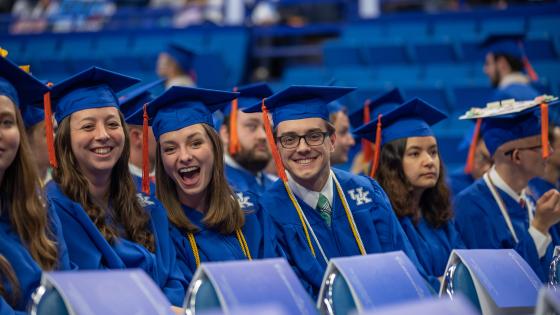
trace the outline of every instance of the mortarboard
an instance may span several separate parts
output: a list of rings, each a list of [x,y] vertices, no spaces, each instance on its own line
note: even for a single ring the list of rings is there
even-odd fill
[[[0,95],[4,95],[11,99],[14,104],[22,109],[26,106],[34,104],[42,100],[43,97],[49,90],[47,86],[27,72],[6,58],[0,58]]]
[[[210,126],[214,127],[212,113],[223,108],[232,100],[239,95],[238,93],[225,91],[196,88],[173,86],[151,102],[148,106],[149,114],[153,119],[152,126],[156,139],[165,133],[181,129],[199,123],[204,123]]]
[[[365,118],[372,117],[376,120],[379,114],[384,114],[392,110],[403,103],[404,103],[404,99],[401,92],[397,87],[371,100],[369,99],[365,101],[363,109],[360,109],[355,111],[349,115],[350,122],[353,127],[357,128],[363,124],[367,123],[371,120]]]
[[[542,96],[530,101],[516,102],[513,100],[507,100],[489,103],[486,108],[474,108],[470,110],[459,119],[473,119],[482,120],[480,124],[480,131],[491,156],[495,154],[497,149],[503,145],[511,141],[537,135],[541,135],[543,143],[548,143],[548,106],[558,104],[558,98],[547,96]],[[548,146],[543,145],[543,158],[549,157]]]
[[[96,67],[91,68],[74,75],[53,86],[52,91],[52,96],[55,108],[54,110],[56,119],[59,123],[65,118],[75,112],[86,109],[108,107],[118,107],[119,103],[115,93],[125,89],[139,82],[140,80],[111,71]]]
[[[166,46],[165,52],[170,55],[178,64],[183,71],[186,72],[190,71],[194,65],[194,61],[196,54],[195,50],[190,49],[175,43],[171,43]]]
[[[521,33],[511,33],[507,34],[491,34],[486,37],[482,42],[480,46],[485,53],[502,54],[508,55],[516,58],[521,59],[524,55],[522,45],[525,35]]]
[[[239,92],[239,96],[224,108],[223,113],[229,116],[229,144],[228,153],[233,156],[241,149],[237,133],[237,110],[249,107],[261,101],[265,98],[270,96],[274,93],[266,83],[256,83],[254,84],[246,85],[238,88],[234,88],[234,92]]]
[[[274,125],[277,126],[280,122],[288,120],[295,120],[309,118],[321,118],[329,122],[329,113],[327,105],[328,104],[354,90],[356,88],[346,87],[320,86],[291,86],[265,99],[265,104],[268,111],[270,111]],[[260,102],[252,106],[242,110],[245,112],[258,112],[262,111]]]
[[[448,117],[447,115],[426,102],[418,98],[415,98],[388,112],[376,121],[372,121],[356,129],[353,133],[360,137],[370,139],[375,139],[376,148],[373,167],[370,175],[373,177],[377,169],[381,145],[398,139],[414,137],[434,136],[431,126]]]
[[[143,109],[144,105],[152,101],[154,97],[150,91],[153,88],[163,83],[163,80],[156,80],[156,81],[143,85],[124,95],[119,98],[119,107],[125,118],[125,120],[128,124],[137,125],[143,125]]]

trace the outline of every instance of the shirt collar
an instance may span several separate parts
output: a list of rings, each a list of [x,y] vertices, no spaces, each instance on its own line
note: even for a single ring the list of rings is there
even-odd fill
[[[316,208],[319,198],[320,194],[323,194],[327,199],[332,206],[333,204],[333,177],[334,175],[331,169],[328,179],[326,183],[320,192],[316,192],[308,189],[304,187],[295,181],[289,172],[286,172],[288,179],[288,184],[290,188],[296,196],[300,198],[309,206],[314,209]]]
[[[521,195],[517,194],[500,176],[496,170],[494,165],[490,170],[489,172],[489,176],[495,186],[506,193],[508,195],[517,202],[520,202],[521,198]]]
[[[138,177],[142,177],[142,169],[138,167],[131,163],[129,163],[129,170],[131,174]],[[155,176],[155,170],[151,172],[150,172],[149,176]]]
[[[512,73],[505,75],[501,80],[499,84],[499,88],[504,88],[512,84],[528,84],[529,80],[527,76],[521,73]]]

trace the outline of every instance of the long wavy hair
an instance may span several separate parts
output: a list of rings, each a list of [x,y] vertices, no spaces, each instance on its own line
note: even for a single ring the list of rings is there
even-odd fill
[[[210,140],[214,157],[214,163],[210,181],[206,190],[206,197],[209,203],[209,209],[205,215],[203,221],[205,226],[220,233],[225,235],[234,233],[238,229],[242,228],[245,221],[244,214],[232,190],[228,184],[225,176],[224,167],[224,156],[223,145],[216,131],[211,127],[205,124],[202,124]],[[187,218],[183,211],[177,193],[177,186],[173,179],[166,174],[161,156],[161,150],[159,141],[157,145],[156,164],[156,196],[163,204],[167,210],[169,219],[173,224],[184,232],[195,232],[199,229]]]
[[[71,115],[60,122],[55,140],[56,156],[60,166],[53,171],[53,178],[59,185],[62,192],[72,200],[81,204],[89,217],[93,222],[106,240],[113,244],[118,237],[123,237],[142,245],[151,252],[155,252],[155,240],[149,225],[150,220],[149,216],[140,204],[136,196],[137,191],[128,167],[128,163],[130,152],[130,141],[127,128],[121,113],[119,112],[120,122],[123,129],[125,141],[123,151],[112,170],[110,178],[109,198],[112,209],[105,209],[94,202],[88,188],[88,180],[81,170],[71,147],[71,130],[70,126]],[[106,219],[108,215],[112,216],[110,222]],[[119,233],[118,226],[122,227],[123,232]]]
[[[50,229],[47,208],[44,195],[36,166],[32,158],[32,154],[20,111],[16,109],[16,123],[20,136],[20,144],[14,160],[6,170],[0,182],[0,202],[2,206],[0,212],[6,211],[10,219],[10,224],[32,257],[43,270],[55,270],[58,265],[58,250],[54,235]]]
[[[419,208],[421,212],[418,211],[418,207],[413,204],[412,192],[413,188],[406,176],[403,167],[403,159],[407,143],[405,139],[398,139],[383,145],[381,150],[379,166],[376,179],[385,191],[390,199],[393,209],[399,218],[408,216],[412,218],[414,223],[418,223],[420,217],[424,217],[430,225],[436,228],[440,227],[450,220],[453,216],[449,190],[445,181],[445,173],[444,166],[440,157],[439,173],[439,177],[434,187],[426,189],[421,196]]]
[[[20,292],[19,283],[14,271],[10,263],[4,256],[0,255],[0,297],[3,297],[6,302],[11,305],[14,306],[19,298],[21,293]],[[3,285],[7,283],[9,289]]]

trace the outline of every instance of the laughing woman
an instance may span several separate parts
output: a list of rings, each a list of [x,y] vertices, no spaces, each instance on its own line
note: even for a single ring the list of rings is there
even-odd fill
[[[69,269],[70,264],[60,228],[60,222],[54,211],[49,211],[41,187],[41,181],[33,160],[20,110],[41,98],[47,89],[43,84],[6,59],[0,57],[0,260],[0,298],[0,314],[12,314],[19,311],[24,311],[30,300],[31,294],[39,284],[42,271],[50,271],[60,269]]]
[[[440,277],[444,274],[449,255],[453,249],[462,249],[464,245],[454,225],[449,190],[446,184],[443,163],[440,158],[437,143],[430,126],[446,118],[445,114],[419,99],[414,99],[387,113],[380,119],[383,129],[381,133],[381,147],[378,171],[375,178],[387,193],[403,229],[415,250],[420,262],[428,274],[435,277]],[[356,130],[357,135],[374,135],[377,120]],[[439,290],[438,284],[433,283],[434,289]]]
[[[136,193],[136,188],[128,168],[129,142],[127,127],[117,106],[118,102],[115,93],[134,84],[138,80],[98,68],[91,68],[56,85],[53,89],[57,120],[59,125],[55,143],[58,166],[53,173],[53,181],[47,187],[47,193],[63,224],[64,237],[67,243],[70,259],[80,269],[110,269],[141,268],[157,283],[173,305],[181,305],[184,297],[186,284],[177,267],[175,250],[169,236],[169,226],[165,211],[157,201],[145,195]]]
[[[237,93],[182,87],[173,87],[149,104],[151,111],[156,111],[152,125],[157,142],[156,171],[156,195],[166,207],[169,218],[175,227],[171,234],[178,254],[178,263],[188,281],[200,263],[204,261],[216,261],[253,259],[279,256],[281,252],[278,246],[270,218],[260,209],[255,195],[245,192],[234,193],[227,183],[224,172],[224,160],[223,145],[212,123],[212,112],[222,108],[235,97]]]

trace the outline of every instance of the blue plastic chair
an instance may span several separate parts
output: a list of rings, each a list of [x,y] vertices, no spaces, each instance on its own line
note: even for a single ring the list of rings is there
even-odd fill
[[[352,66],[365,65],[364,59],[362,56],[362,48],[360,45],[338,41],[332,41],[326,43],[323,47],[323,61],[325,66],[330,67]]]
[[[451,38],[455,38],[472,37],[478,34],[477,25],[475,20],[454,20],[441,20],[433,22],[433,35],[438,37],[445,36]]]
[[[511,18],[488,18],[481,21],[480,28],[480,33],[484,34],[507,33],[525,33],[525,17],[513,17]]]
[[[528,32],[546,32],[550,35],[560,35],[560,27],[557,26],[560,25],[560,17],[556,14],[546,16],[535,16],[529,18],[528,27]]]
[[[61,296],[56,289],[52,288],[46,291],[43,295],[39,303],[34,307],[36,307],[34,315],[50,315],[54,314],[59,315],[65,315],[69,314],[66,306]]]
[[[444,284],[444,293],[451,297],[451,298],[456,295],[460,293],[470,301],[473,306],[475,306],[481,313],[481,307],[480,303],[473,280],[468,270],[463,263],[459,262],[458,263],[450,267],[447,271],[445,275]]]

